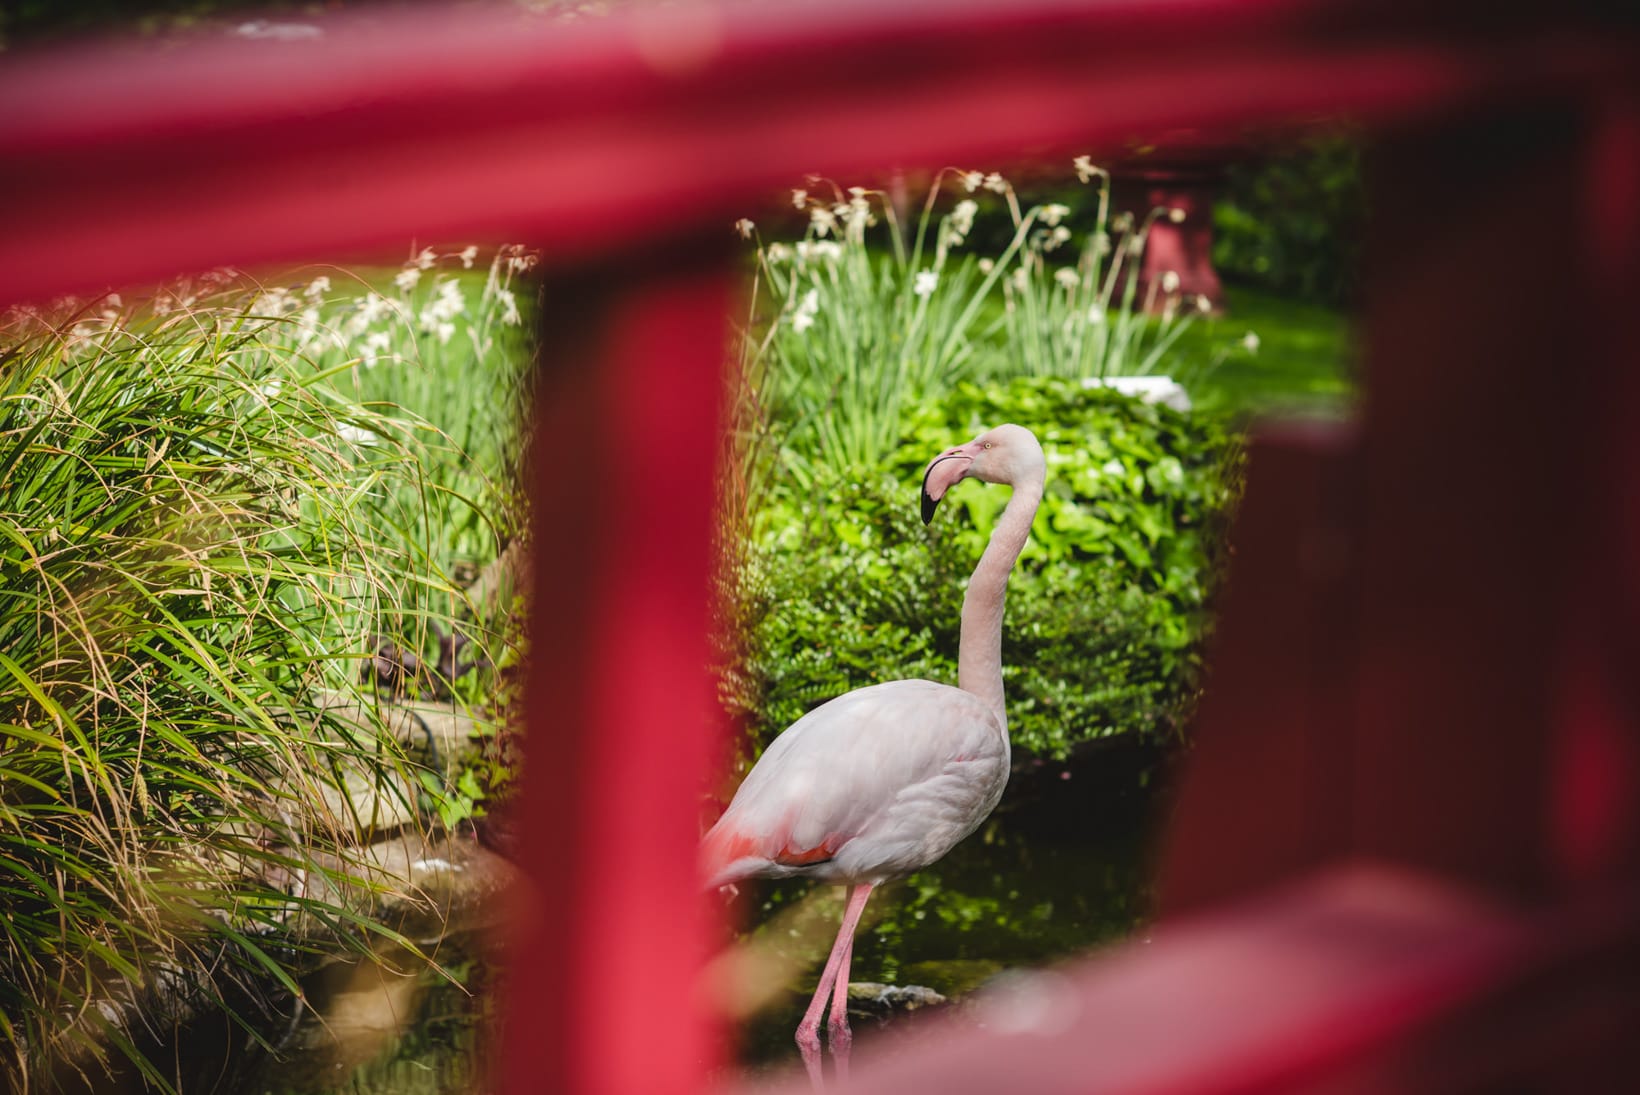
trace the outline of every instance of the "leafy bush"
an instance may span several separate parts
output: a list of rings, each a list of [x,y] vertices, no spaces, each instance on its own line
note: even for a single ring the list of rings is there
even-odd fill
[[[966,483],[948,497],[930,529],[921,527],[916,500],[921,471],[931,455],[1002,421],[1028,422],[1043,443],[1050,464],[1047,493],[1010,588],[1002,657],[1015,744],[1057,757],[1081,740],[1125,733],[1165,736],[1176,732],[1195,697],[1224,521],[1240,477],[1236,447],[1214,423],[1065,379],[1019,379],[1005,385],[964,384],[915,416],[894,453],[874,475],[851,478],[838,474],[801,491],[775,488],[757,516],[750,548],[733,578],[744,650],[724,678],[723,697],[760,747],[810,707],[844,691],[881,680],[915,677],[954,682],[962,589],[1008,496],[1006,489]]]

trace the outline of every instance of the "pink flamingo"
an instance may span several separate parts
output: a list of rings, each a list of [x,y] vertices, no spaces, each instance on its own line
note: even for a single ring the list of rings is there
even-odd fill
[[[709,887],[752,877],[805,876],[849,886],[845,914],[814,996],[795,1034],[810,1077],[819,1085],[820,1021],[830,994],[829,1040],[840,1075],[846,1075],[850,1038],[846,1005],[853,936],[872,888],[939,860],[992,812],[1003,792],[1011,763],[1001,667],[1001,629],[1008,576],[1027,539],[1043,491],[1046,469],[1043,451],[1031,431],[1011,423],[987,431],[970,443],[943,452],[928,465],[922,484],[922,517],[927,524],[946,491],[965,477],[1012,485],[1014,492],[969,583],[962,608],[957,687],[921,680],[892,681],[851,691],[805,714],[770,745],[743,782],[724,814],[703,839],[702,852]]]

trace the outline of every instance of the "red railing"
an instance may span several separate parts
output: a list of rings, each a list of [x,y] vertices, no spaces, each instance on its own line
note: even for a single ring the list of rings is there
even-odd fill
[[[1326,115],[1350,118],[1371,136],[1373,230],[1364,313],[1366,401],[1356,429],[1313,425],[1256,441],[1210,693],[1161,864],[1162,915],[1153,943],[1121,949],[1048,985],[1056,1026],[1002,1022],[952,1043],[936,1027],[892,1059],[855,1067],[862,1090],[1237,1091],[1272,1088],[1444,1090],[1497,1083],[1585,1091],[1632,1079],[1640,1001],[1640,674],[1640,439],[1631,426],[1640,391],[1631,312],[1640,277],[1640,97],[1634,20],[1563,4],[1521,21],[1480,6],[1164,0],[1098,3],[692,3],[569,26],[527,21],[511,10],[410,10],[298,44],[110,45],[8,60],[0,76],[0,302],[39,298],[215,265],[397,254],[407,240],[531,239],[551,257],[534,489],[538,572],[523,851],[529,873],[501,1081],[506,1090],[684,1092],[701,1089],[717,1043],[695,993],[712,926],[694,893],[695,795],[709,769],[716,729],[704,671],[710,504],[730,278],[727,222],[809,171],[836,175],[1111,150],[1131,136],[1265,132]]]

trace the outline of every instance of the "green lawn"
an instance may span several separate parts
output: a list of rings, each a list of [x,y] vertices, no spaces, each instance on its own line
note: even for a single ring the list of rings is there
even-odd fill
[[[1223,359],[1188,384],[1195,406],[1242,416],[1285,411],[1335,413],[1347,407],[1355,391],[1354,354],[1348,317],[1322,306],[1289,301],[1247,286],[1226,286],[1227,314],[1195,323],[1181,337],[1175,351],[1186,360],[1207,362],[1220,355]],[[1250,330],[1258,336],[1258,350],[1249,353],[1236,343]],[[1227,344],[1236,346],[1227,355],[1222,352]]]

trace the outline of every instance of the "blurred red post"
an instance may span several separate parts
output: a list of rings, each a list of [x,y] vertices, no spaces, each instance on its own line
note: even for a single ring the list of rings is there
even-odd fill
[[[516,908],[519,950],[507,983],[502,1091],[685,1092],[697,1089],[717,1051],[708,1016],[693,992],[710,933],[698,880],[696,813],[722,734],[706,668],[717,466],[730,289],[723,267],[701,266],[722,248],[698,241],[692,263],[670,260],[549,278],[543,292],[540,386],[529,465],[536,591],[530,622],[525,793],[518,819],[519,855],[532,883]]]

